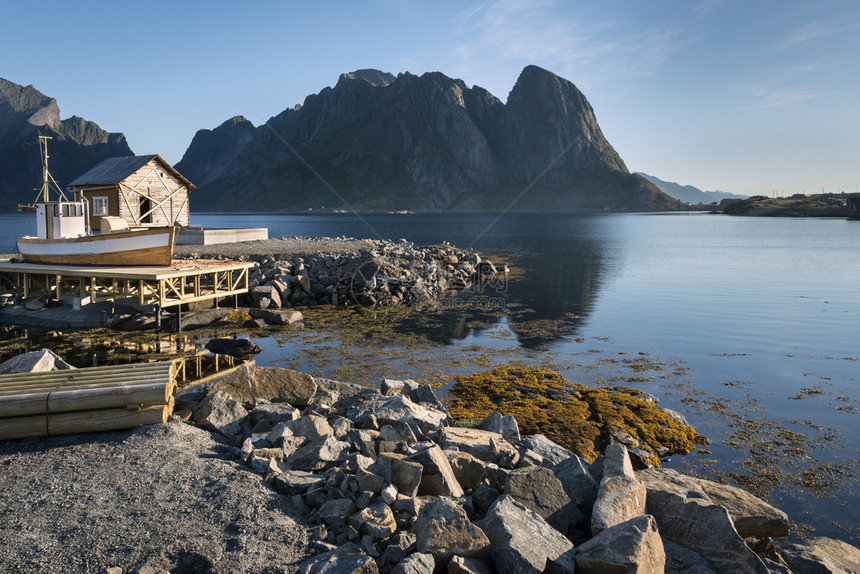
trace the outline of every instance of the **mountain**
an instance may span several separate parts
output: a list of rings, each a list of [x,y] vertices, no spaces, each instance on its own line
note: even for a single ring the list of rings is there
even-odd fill
[[[127,144],[123,134],[106,132],[96,124],[76,116],[60,121],[60,111],[55,99],[44,95],[31,85],[25,87],[4,79],[0,78],[0,157],[5,168],[0,171],[0,209],[15,209],[18,203],[26,203],[33,200],[42,182],[41,162],[37,135],[46,135],[53,138],[49,143],[49,169],[56,181],[62,186],[108,157],[133,155]]]
[[[198,186],[192,198],[194,210],[288,210],[314,208],[353,208],[371,210],[470,210],[511,208],[515,210],[666,209],[678,204],[641,176],[632,175],[602,133],[587,99],[572,83],[534,65],[524,68],[505,104],[483,88],[434,72],[417,76],[406,72],[396,76],[371,69],[341,75],[336,84],[306,98],[303,104],[286,110],[257,127],[240,115],[211,130],[199,130],[176,168]]]
[[[687,185],[682,185],[675,182],[668,182],[651,175],[635,171],[635,175],[639,175],[653,183],[662,191],[668,195],[684,203],[697,204],[705,204],[718,203],[724,199],[745,199],[749,196],[720,191],[703,191],[693,186]]]

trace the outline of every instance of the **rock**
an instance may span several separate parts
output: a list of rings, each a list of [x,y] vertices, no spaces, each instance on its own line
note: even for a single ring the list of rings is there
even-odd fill
[[[312,413],[290,421],[284,421],[284,426],[291,431],[293,435],[307,438],[309,441],[334,436],[334,432],[325,417]]]
[[[415,553],[408,556],[402,560],[391,570],[391,574],[432,574],[434,570],[435,564],[434,558],[431,554],[425,553]]]
[[[257,285],[250,288],[250,293],[256,307],[263,309],[271,306],[272,307],[277,308],[282,306],[281,296],[275,286],[268,284],[270,285]]]
[[[367,470],[363,469],[358,469],[355,473],[355,477],[358,483],[359,490],[364,491],[369,491],[375,494],[379,493],[386,484],[386,480],[382,477]]]
[[[477,523],[492,543],[490,554],[498,572],[515,572],[519,574],[542,573],[549,560],[554,560],[574,547],[569,540],[543,520],[539,515],[528,509],[509,495],[503,495],[492,506],[484,519]]]
[[[480,483],[475,489],[472,495],[472,501],[475,509],[484,516],[488,512],[492,505],[501,494],[498,490],[483,483]]]
[[[860,572],[860,549],[841,541],[823,537],[817,537],[798,544],[788,544],[781,548],[781,553],[783,558],[794,572],[816,574],[843,574]]]
[[[463,491],[446,456],[438,444],[412,455],[411,459],[421,464],[423,470],[420,484],[418,490],[418,494],[423,495],[448,496],[455,498],[462,496]]]
[[[416,536],[416,548],[418,552],[430,553],[440,564],[444,564],[453,556],[485,556],[489,550],[490,542],[482,529],[470,522],[465,512],[451,499],[444,497],[437,497],[423,505],[413,526],[413,531]]]
[[[230,438],[234,438],[242,432],[242,425],[248,414],[242,405],[226,392],[220,391],[215,391],[202,400],[195,411],[193,421],[199,426],[208,430],[220,433]]]
[[[347,517],[353,514],[356,509],[352,500],[343,498],[331,499],[323,503],[319,510],[319,517],[329,526],[345,523]]]
[[[241,358],[261,352],[262,350],[259,346],[248,339],[215,338],[206,343],[205,348],[214,354],[228,355]]]
[[[352,543],[347,543],[334,550],[315,556],[303,562],[298,570],[299,574],[378,574],[377,564],[371,557],[363,553],[357,545]]]
[[[357,426],[361,426],[372,415],[379,424],[389,424],[396,425],[402,422],[419,427],[423,432],[427,432],[447,423],[448,415],[444,412],[418,405],[406,396],[400,395],[389,397],[374,395],[359,401],[348,410],[346,414]]]
[[[420,385],[408,391],[408,395],[411,400],[416,403],[429,408],[443,412],[447,415],[447,410],[443,404],[438,398],[430,385]]]
[[[397,529],[393,513],[388,505],[383,503],[376,503],[369,506],[358,513],[355,518],[358,525],[359,534],[371,536],[375,540],[386,538],[394,533]]]
[[[561,484],[550,469],[538,467],[528,467],[515,470],[510,474],[504,488],[505,493],[511,496],[527,508],[537,513],[551,525],[562,533],[566,533],[569,525],[579,523],[584,518],[565,492]]]
[[[44,308],[45,306],[44,302],[39,298],[32,298],[27,300],[24,304],[25,309],[32,311],[40,310]]]
[[[389,396],[393,396],[399,394],[403,391],[404,387],[404,381],[400,380],[388,379],[384,379],[380,386],[380,391],[382,395]]]
[[[521,448],[532,450],[542,456],[549,466],[555,466],[573,455],[569,450],[559,445],[541,434],[536,434],[524,438],[516,445]]]
[[[415,535],[411,532],[397,531],[390,539],[385,549],[382,553],[378,561],[380,567],[384,568],[398,563],[415,550]]]
[[[515,418],[509,415],[505,416],[495,412],[485,418],[479,425],[479,429],[500,434],[506,440],[510,443],[514,444],[521,440],[518,424]]]
[[[663,544],[666,557],[665,574],[717,574],[717,571],[699,554],[665,538]]]
[[[687,476],[670,469],[650,469],[637,472],[637,477],[646,484],[649,491],[659,489],[674,492],[684,491],[688,497],[694,491],[697,497],[727,508],[738,534],[743,538],[754,537],[788,536],[790,521],[785,513],[742,489],[703,479]]]
[[[591,514],[593,505],[597,495],[599,484],[590,473],[588,463],[583,459],[573,454],[572,456],[561,462],[554,469],[555,475],[562,485],[566,493],[582,512],[587,515]]]
[[[269,428],[265,430],[271,430],[273,426],[281,422],[297,420],[301,415],[300,411],[287,403],[271,403],[266,401],[257,404],[251,412],[251,419],[255,426],[268,423]]]
[[[606,529],[644,514],[646,506],[646,486],[636,479],[625,445],[611,444],[606,447],[603,475],[592,511],[591,528],[593,537]]]
[[[445,450],[457,450],[468,453],[483,461],[494,463],[506,468],[514,468],[519,457],[518,451],[499,434],[478,429],[454,427],[446,427],[441,431],[439,442]]]
[[[309,375],[293,370],[275,367],[259,367],[245,366],[234,371],[218,381],[213,385],[213,389],[226,391],[239,401],[252,404],[258,399],[264,399],[274,402],[285,402],[296,407],[304,407],[310,404],[316,393],[318,387],[313,378]]]
[[[61,358],[49,349],[41,349],[20,354],[7,360],[0,365],[0,374],[39,372],[46,372],[50,371],[76,369],[73,366],[67,363]]]
[[[253,308],[248,309],[249,314],[252,318],[263,319],[267,323],[273,325],[291,325],[303,322],[303,316],[301,312],[296,310],[280,310]]]
[[[475,457],[467,453],[463,452],[446,450],[444,453],[447,457],[455,477],[464,490],[470,491],[477,487],[485,477],[485,468],[484,463]]]
[[[664,572],[666,557],[655,519],[649,515],[643,515],[609,528],[576,548],[576,571],[581,574],[600,574],[608,572],[647,574],[660,574]]]
[[[668,540],[676,543],[700,555],[716,572],[727,571],[742,573],[766,573],[767,568],[760,558],[747,546],[737,532],[727,511],[724,507],[711,504],[708,499],[695,490],[687,491],[679,487],[673,491],[649,488],[647,479],[644,485],[648,488],[646,509],[647,513],[654,516],[664,542]]]
[[[380,475],[388,482],[392,483],[401,494],[411,497],[418,494],[424,472],[424,468],[421,463],[403,458],[403,455],[391,454],[381,454],[370,470]]]
[[[394,503],[397,499],[398,491],[394,484],[388,484],[381,490],[380,495],[381,498],[384,503],[390,505]]]
[[[349,453],[349,443],[339,441],[332,436],[309,441],[290,455],[287,461],[292,468],[309,471],[320,470],[325,468],[331,464],[345,461]]]
[[[447,569],[448,574],[492,574],[491,568],[482,560],[476,558],[455,556],[449,561]]]
[[[326,478],[322,475],[299,470],[289,470],[280,474],[274,479],[272,484],[275,489],[284,494],[289,495],[305,494],[309,490],[314,490],[323,486]]]

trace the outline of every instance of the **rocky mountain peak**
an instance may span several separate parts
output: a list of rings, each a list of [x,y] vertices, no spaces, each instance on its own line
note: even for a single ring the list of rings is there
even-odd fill
[[[374,86],[381,87],[385,87],[394,82],[396,78],[392,74],[373,69],[363,69],[348,73],[341,74],[339,81],[344,80],[362,80]]]

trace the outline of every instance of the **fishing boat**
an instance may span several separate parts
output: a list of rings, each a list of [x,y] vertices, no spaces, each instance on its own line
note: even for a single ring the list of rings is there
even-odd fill
[[[47,193],[51,181],[59,189],[47,169],[47,141],[49,137],[39,136],[42,150],[43,174],[45,195],[38,198],[32,205],[36,217],[37,237],[25,236],[18,239],[17,249],[24,262],[42,264],[84,266],[169,266],[172,262],[176,233],[176,226],[130,228],[122,221],[117,221],[115,226],[102,224],[100,232],[94,232],[90,224],[87,199],[70,200],[63,195],[57,201],[51,201]]]

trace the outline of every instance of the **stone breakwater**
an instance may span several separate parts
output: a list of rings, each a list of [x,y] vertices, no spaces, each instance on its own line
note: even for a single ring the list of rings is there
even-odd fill
[[[273,309],[298,305],[321,304],[357,304],[368,307],[406,305],[416,307],[432,305],[449,292],[462,290],[479,285],[488,285],[488,289],[503,289],[508,270],[506,266],[499,266],[475,253],[448,246],[419,247],[406,241],[336,239],[320,238],[285,238],[278,240],[209,247],[206,251],[190,250],[182,256],[191,259],[204,257],[231,258],[259,263],[249,276],[249,304],[260,309]],[[316,245],[321,248],[312,252],[308,247]]]
[[[180,413],[232,442],[236,460],[258,474],[306,516],[310,539],[316,554],[304,560],[300,573],[448,573],[747,572],[860,572],[860,550],[837,540],[818,538],[795,544],[773,541],[789,534],[790,522],[784,512],[742,490],[665,469],[633,470],[626,446],[613,443],[591,464],[541,435],[521,437],[516,419],[493,413],[476,428],[457,428],[430,387],[407,380],[385,380],[377,390],[272,367],[245,367],[220,380],[188,389],[176,396]]]

